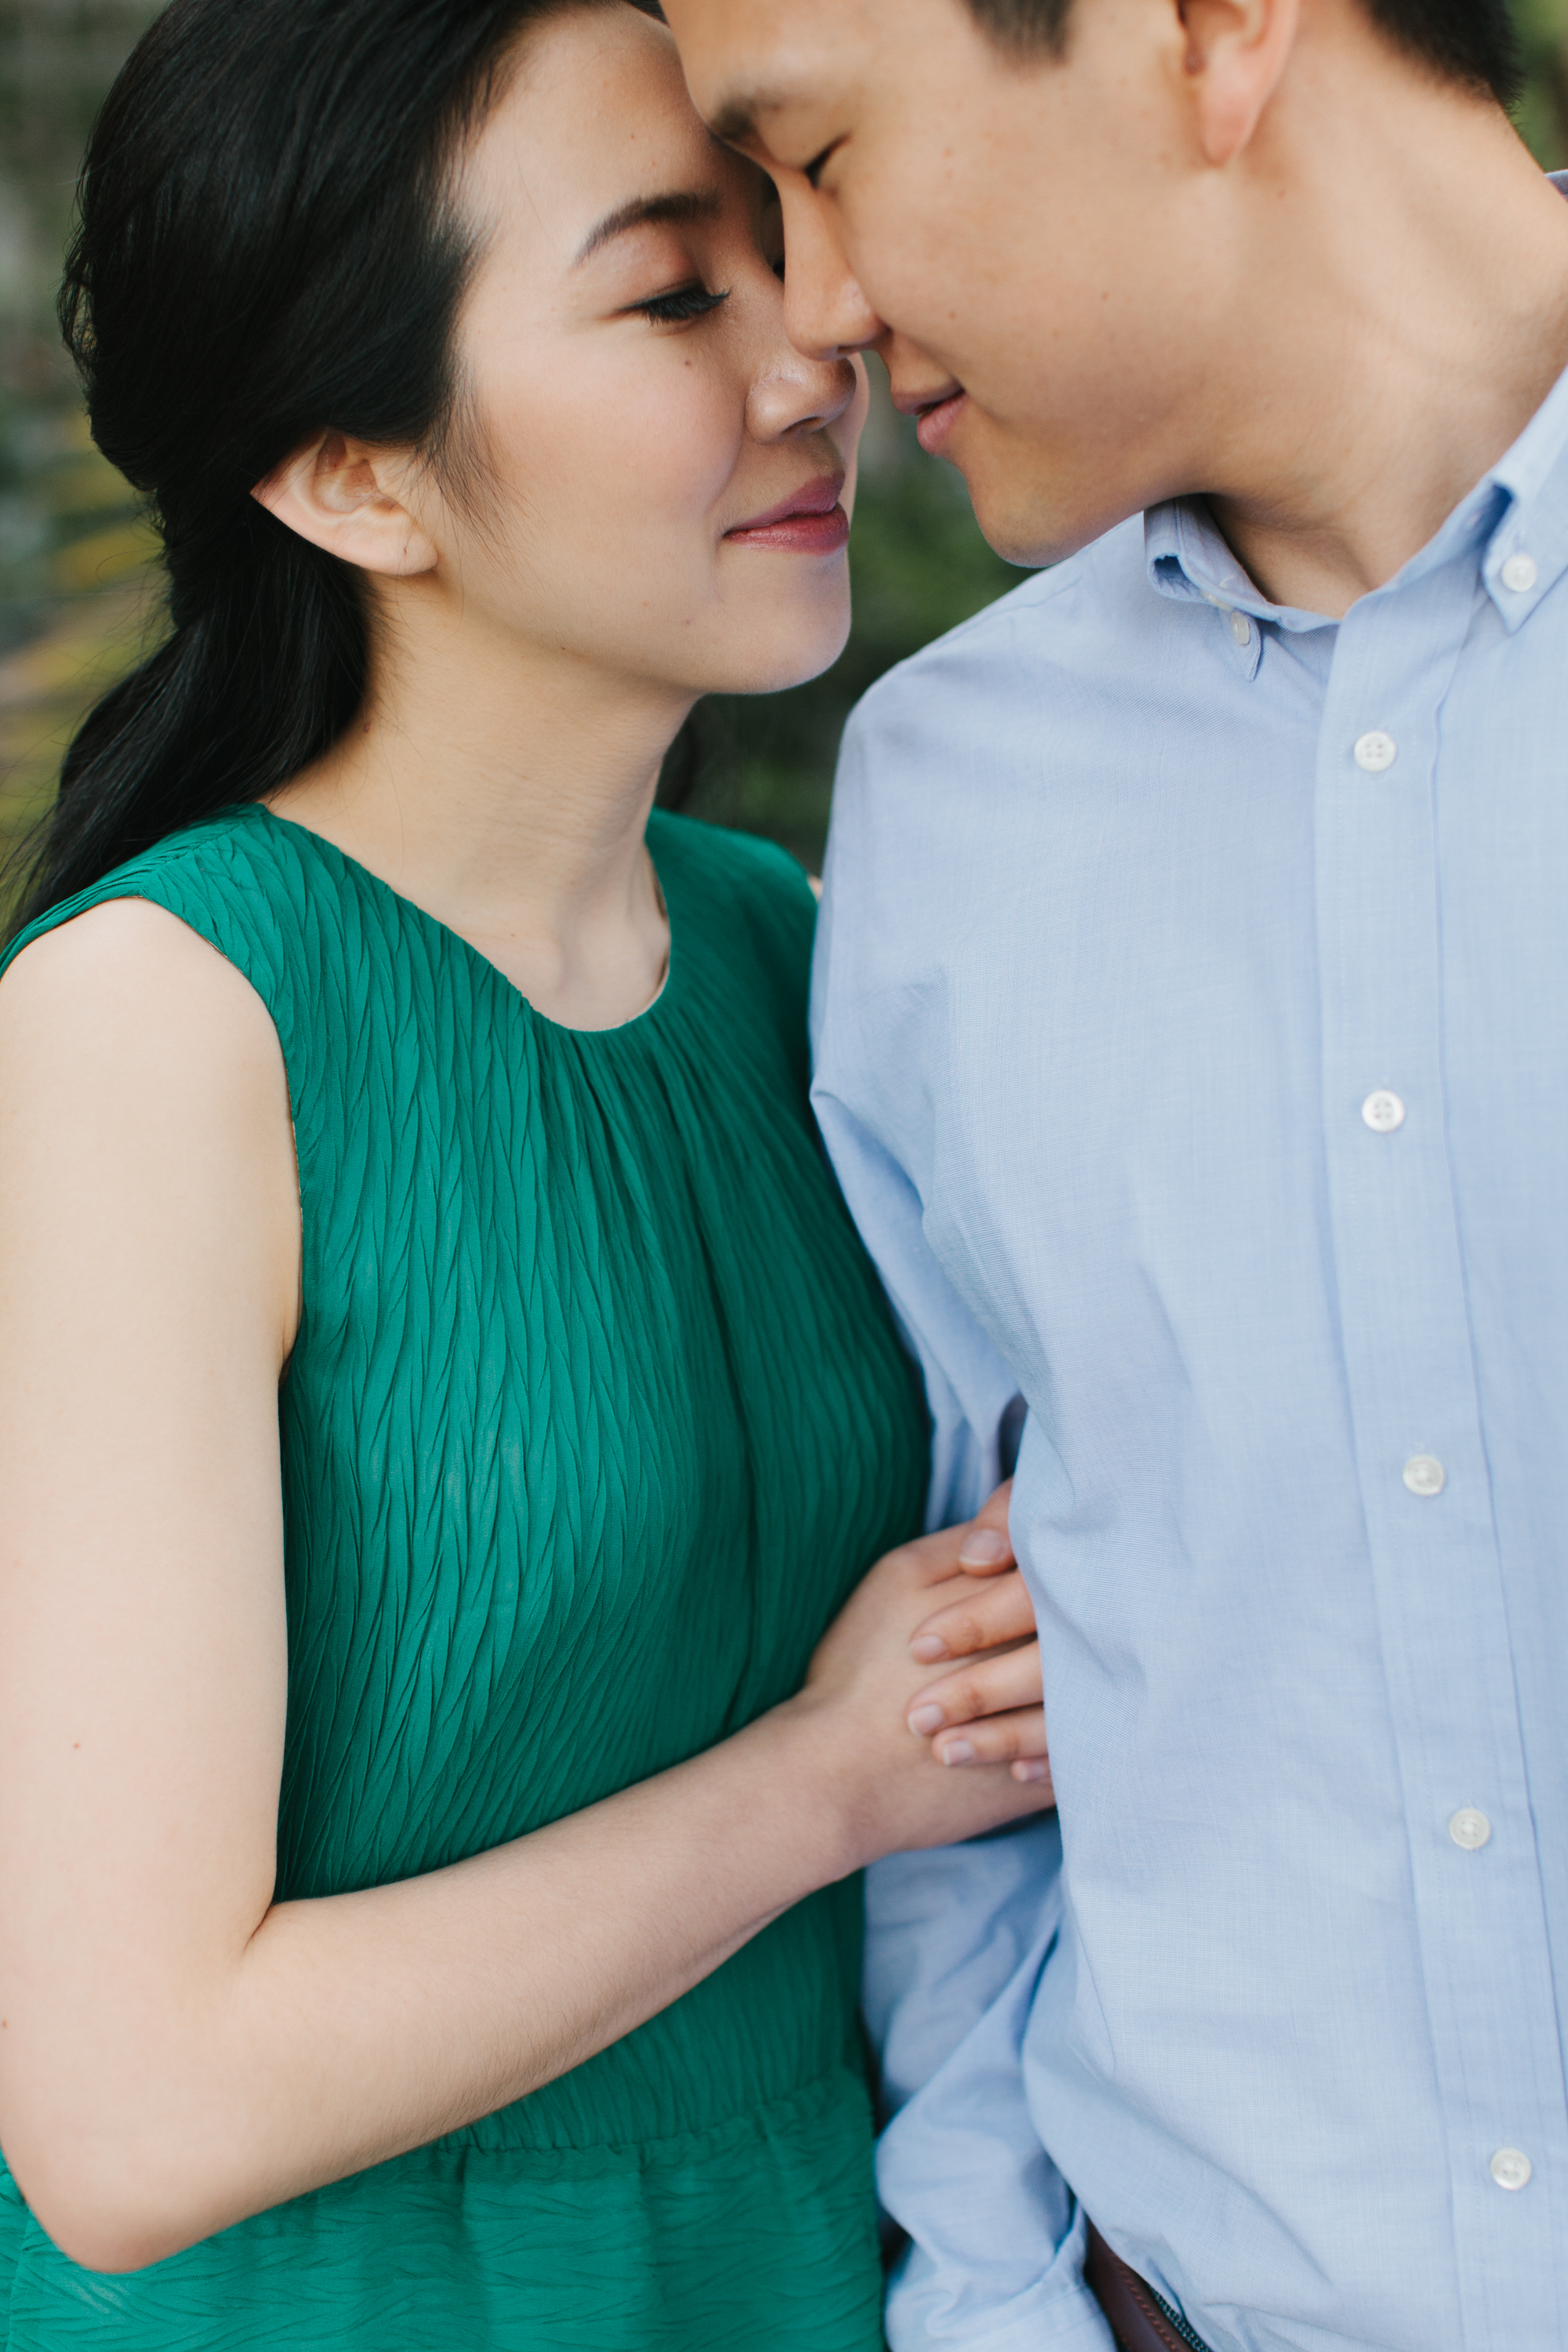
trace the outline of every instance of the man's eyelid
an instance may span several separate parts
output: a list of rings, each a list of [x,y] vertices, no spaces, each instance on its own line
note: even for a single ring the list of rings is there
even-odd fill
[[[765,132],[753,123],[743,136],[720,140],[718,143],[729,146],[772,178],[780,171],[797,172],[815,187],[817,175],[838,147],[845,143],[847,133],[839,133],[823,146],[805,164],[791,164],[780,152],[775,134]]]
[[[810,161],[801,167],[803,176],[815,190],[818,187],[821,173],[831,158],[845,142],[844,134],[840,134],[826,143]]]

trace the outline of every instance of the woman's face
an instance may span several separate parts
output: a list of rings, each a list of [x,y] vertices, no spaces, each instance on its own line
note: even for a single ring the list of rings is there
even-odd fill
[[[671,37],[659,24],[620,5],[581,8],[547,22],[526,44],[520,68],[473,146],[460,182],[463,205],[481,230],[480,259],[458,323],[458,354],[466,393],[458,432],[474,436],[479,465],[470,494],[446,499],[430,530],[464,613],[615,673],[689,691],[773,689],[818,672],[837,656],[848,629],[847,517],[867,392],[858,364],[805,359],[784,336],[780,225],[770,185],[757,171],[716,145],[690,107]]]

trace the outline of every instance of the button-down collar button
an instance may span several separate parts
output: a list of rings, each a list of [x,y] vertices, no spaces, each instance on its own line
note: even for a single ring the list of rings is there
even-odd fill
[[[1453,1843],[1467,1852],[1478,1851],[1489,1843],[1491,1835],[1491,1825],[1485,1814],[1473,1808],[1464,1808],[1455,1812],[1448,1822],[1448,1832]]]
[[[1532,2165],[1528,2157],[1518,2148],[1503,2147],[1496,2151],[1490,2160],[1489,2168],[1492,2178],[1500,2187],[1511,2191],[1522,2189],[1532,2178]]]
[[[1447,1474],[1441,1463],[1430,1455],[1417,1454],[1405,1463],[1403,1472],[1404,1484],[1412,1494],[1424,1498],[1436,1496],[1443,1491],[1447,1482]]]
[[[1354,757],[1358,765],[1368,773],[1381,773],[1392,767],[1397,757],[1397,746],[1394,739],[1384,731],[1373,730],[1362,735],[1354,745]]]
[[[1510,592],[1521,594],[1526,593],[1535,586],[1539,575],[1536,562],[1529,554],[1521,551],[1510,556],[1501,567],[1500,577],[1503,586]]]
[[[1249,645],[1251,637],[1251,625],[1247,617],[1239,612],[1234,610],[1230,613],[1229,625],[1233,639],[1238,647],[1245,647]]]
[[[1402,1127],[1406,1117],[1406,1108],[1402,1098],[1390,1090],[1380,1089],[1370,1094],[1362,1106],[1362,1116],[1366,1126],[1378,1134],[1389,1134]]]

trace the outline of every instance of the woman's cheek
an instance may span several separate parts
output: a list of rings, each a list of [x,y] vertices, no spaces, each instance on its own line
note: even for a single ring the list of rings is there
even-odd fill
[[[716,519],[742,520],[744,490],[736,485],[742,504],[731,517],[729,492],[740,468],[746,444],[745,402],[734,386],[692,357],[686,360],[674,382],[661,385],[658,404],[650,404],[639,424],[639,478],[672,527],[699,525],[710,535]]]

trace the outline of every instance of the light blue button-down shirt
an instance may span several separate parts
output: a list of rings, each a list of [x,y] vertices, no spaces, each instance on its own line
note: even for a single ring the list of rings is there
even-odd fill
[[[1028,583],[877,687],[851,722],[836,803],[816,992],[818,1113],[847,1194],[926,1370],[937,1430],[933,1519],[967,1513],[996,1474],[996,1428],[1015,1391],[1027,1402],[1012,1525],[1038,1611],[1059,1821],[873,1874],[868,1997],[896,2113],[881,2148],[883,2199],[913,2240],[891,2295],[892,2346],[1026,2352],[1110,2345],[1079,2276],[1085,2212],[1216,2352],[1557,2352],[1568,2339],[1568,2114],[1562,2036],[1568,1935],[1568,378],[1512,449],[1400,576],[1333,624],[1258,594],[1199,505],[1162,508]]]

